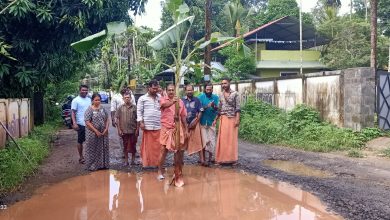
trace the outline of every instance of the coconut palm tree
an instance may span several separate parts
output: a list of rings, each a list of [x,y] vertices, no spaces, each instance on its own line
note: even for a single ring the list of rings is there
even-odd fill
[[[254,14],[254,10],[252,8],[248,10],[244,8],[240,1],[241,0],[234,0],[228,4],[224,7],[224,11],[225,17],[226,15],[229,20],[230,24],[233,31],[233,36],[238,37],[241,33],[241,29],[245,29],[245,31],[249,31],[249,27],[245,26],[244,27],[242,26],[249,17]]]

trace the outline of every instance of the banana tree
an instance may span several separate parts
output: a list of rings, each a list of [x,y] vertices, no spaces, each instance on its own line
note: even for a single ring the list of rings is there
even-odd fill
[[[170,65],[165,63],[161,63],[175,71],[175,86],[176,92],[178,95],[180,82],[184,76],[191,68],[187,68],[182,74],[181,71],[184,66],[189,67],[193,65],[191,62],[195,55],[199,55],[206,46],[212,43],[217,43],[232,40],[235,38],[231,37],[221,37],[219,33],[213,33],[210,40],[205,41],[204,39],[201,39],[194,44],[194,48],[187,52],[186,50],[186,46],[188,35],[191,29],[192,24],[194,20],[194,16],[186,16],[189,11],[188,6],[181,1],[175,0],[177,1],[167,1],[167,7],[173,12],[175,24],[170,27],[156,36],[148,42],[148,45],[157,51],[166,48],[169,50],[172,57],[174,61],[174,63]],[[185,51],[188,53],[184,56]]]

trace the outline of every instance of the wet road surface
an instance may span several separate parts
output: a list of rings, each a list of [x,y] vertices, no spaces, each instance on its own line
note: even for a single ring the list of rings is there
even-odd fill
[[[87,175],[73,178],[54,185],[40,188],[31,199],[17,203],[0,213],[0,220],[49,219],[73,219],[77,220],[90,219],[160,219],[164,220],[187,219],[283,219],[305,220],[326,219],[342,219],[327,212],[325,207],[316,197],[309,193],[282,182],[272,181],[259,176],[252,175],[242,172],[216,168],[207,168],[196,166],[186,166],[184,172],[186,184],[183,188],[177,188],[169,185],[169,180],[157,181],[155,173],[150,172],[142,173],[131,173],[109,170],[94,172]],[[173,175],[170,169],[167,174]]]
[[[367,220],[390,219],[390,160],[383,158],[349,158],[336,154],[305,152],[300,150],[283,147],[250,143],[239,139],[239,164],[234,167],[222,167],[212,166],[212,169],[241,172],[245,172],[257,175],[256,179],[261,179],[279,187],[286,182],[306,191],[314,194],[333,211],[346,219],[360,220]],[[65,129],[58,132],[56,140],[52,145],[51,153],[34,175],[28,178],[22,186],[15,191],[5,195],[0,195],[0,214],[5,206],[12,209],[13,204],[18,205],[24,200],[28,201],[34,195],[40,195],[35,191],[44,185],[50,186],[65,183],[75,177],[86,175],[95,175],[95,173],[89,174],[79,162],[76,147],[76,133],[72,130]],[[143,173],[150,176],[150,181],[154,180],[156,170],[143,170],[141,166],[123,166],[122,152],[115,128],[110,127],[110,156],[112,172],[130,173],[131,176],[137,173]],[[197,165],[198,156],[185,157],[185,166]],[[169,154],[166,164],[170,170],[172,166],[172,154]],[[49,205],[62,198],[61,196],[45,202]],[[203,202],[210,200],[208,197],[202,196]],[[85,219],[85,209],[81,212],[83,217],[78,219]],[[292,218],[279,216],[278,219],[296,219]],[[236,219],[234,218],[220,217],[215,219]],[[161,213],[161,210],[156,211],[154,207],[152,212]],[[42,210],[35,209],[38,215]],[[184,189],[187,194],[188,183]],[[264,207],[268,204],[267,200],[263,203]],[[294,193],[287,193],[290,197],[294,195]],[[275,219],[275,216],[268,219]],[[94,219],[94,216],[88,218]],[[309,209],[302,205],[300,206]]]

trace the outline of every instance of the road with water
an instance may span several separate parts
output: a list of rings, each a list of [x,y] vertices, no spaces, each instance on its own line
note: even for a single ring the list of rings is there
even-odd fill
[[[76,134],[71,130],[63,130],[59,131],[49,156],[35,175],[27,179],[25,184],[17,191],[0,197],[0,205],[7,208],[0,211],[0,219],[121,219],[132,217],[139,219],[200,219],[204,218],[223,219],[354,219],[390,219],[390,160],[365,158],[361,159],[350,158],[337,154],[313,153],[283,147],[254,144],[239,140],[239,164],[235,167],[214,165],[209,168],[199,167],[197,156],[185,158],[185,174],[186,186],[181,190],[168,185],[168,178],[164,181],[156,181],[156,170],[143,170],[140,165],[132,166],[124,166],[119,142],[115,128],[110,127],[110,150],[111,170],[90,173],[84,169],[83,165],[77,163]],[[168,155],[167,164],[169,177],[171,177],[172,155]],[[56,211],[50,213],[42,210]],[[338,216],[330,214],[335,212]]]

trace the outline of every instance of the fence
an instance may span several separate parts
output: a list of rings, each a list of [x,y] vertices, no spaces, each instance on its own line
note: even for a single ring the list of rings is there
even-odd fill
[[[12,136],[12,137],[17,138],[23,137],[28,135],[28,133],[32,130],[33,126],[32,119],[32,112],[31,103],[30,99],[0,99],[0,120],[7,128]],[[0,149],[4,148],[5,145],[8,138],[4,129],[0,126]]]
[[[290,110],[299,104],[305,104],[313,107],[320,112],[322,118],[340,127],[347,127],[356,130],[360,130],[365,127],[370,127],[374,125],[375,103],[375,72],[370,68],[355,68],[343,70],[322,72],[306,74],[303,76],[299,76],[284,78],[276,78],[241,81],[231,84],[231,88],[239,92],[241,101],[244,104],[250,95],[254,96],[257,100],[261,100],[286,110]],[[218,84],[214,84],[214,93],[221,94],[221,86]],[[200,90],[199,86],[196,90]]]

